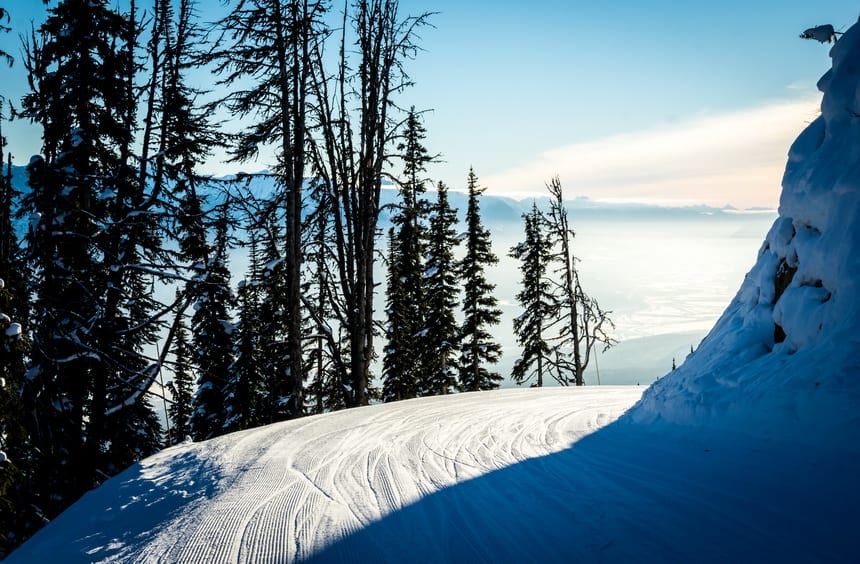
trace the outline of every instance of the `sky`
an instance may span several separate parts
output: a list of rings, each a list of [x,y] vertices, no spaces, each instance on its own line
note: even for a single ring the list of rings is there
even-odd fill
[[[777,208],[787,150],[798,133],[816,117],[821,98],[814,84],[829,67],[829,46],[797,37],[806,28],[827,23],[842,31],[857,19],[860,8],[849,0],[683,2],[618,0],[607,2],[544,0],[499,3],[486,0],[400,0],[403,14],[433,13],[431,25],[420,30],[422,52],[405,67],[416,85],[398,98],[400,107],[424,110],[428,149],[441,157],[428,171],[432,179],[445,181],[452,190],[465,189],[466,174],[472,166],[489,193],[524,197],[543,192],[545,183],[558,173],[567,197],[676,206],[699,205]],[[1,69],[0,92],[15,102],[27,88],[17,35],[43,16],[42,2],[30,0],[10,6],[13,32],[0,38],[0,47],[19,56],[14,67]],[[39,150],[39,133],[30,125],[18,123],[5,126],[16,161],[23,164]],[[217,175],[268,167],[266,159],[240,167],[212,158],[205,171]],[[213,14],[214,3],[204,2],[203,18]]]

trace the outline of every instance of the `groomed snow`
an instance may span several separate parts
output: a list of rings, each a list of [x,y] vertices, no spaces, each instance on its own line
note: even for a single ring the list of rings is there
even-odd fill
[[[596,389],[523,389],[419,399],[326,414],[227,435],[203,443],[178,445],[145,460],[88,494],[12,555],[8,562],[79,562],[104,561],[179,562],[282,562],[306,558],[337,540],[442,489],[529,459],[556,453],[617,418],[640,397],[642,388],[630,387]],[[548,493],[564,487],[565,475],[549,476]],[[482,512],[493,513],[494,500],[461,500],[461,505],[476,501]],[[410,531],[410,538],[432,529]],[[509,492],[499,491],[492,496],[507,496]]]

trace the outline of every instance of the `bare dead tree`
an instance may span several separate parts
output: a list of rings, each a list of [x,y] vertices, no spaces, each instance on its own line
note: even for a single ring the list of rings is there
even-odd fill
[[[600,343],[605,351],[617,342],[609,333],[615,327],[610,317],[611,311],[603,310],[595,299],[587,295],[582,287],[577,266],[577,259],[573,253],[571,242],[575,235],[574,231],[570,228],[566,209],[563,202],[563,191],[559,177],[555,175],[547,186],[551,199],[549,218],[550,236],[553,240],[555,250],[551,260],[559,265],[557,270],[561,277],[555,284],[560,306],[552,323],[560,328],[556,345],[555,378],[564,385],[574,383],[578,386],[584,385],[584,373],[590,362],[596,346]],[[571,352],[562,352],[568,348]]]
[[[395,108],[394,97],[411,83],[403,67],[404,60],[414,57],[418,49],[414,42],[417,30],[426,23],[430,14],[401,18],[397,0],[370,0],[344,5],[337,70],[331,76],[326,72],[323,44],[317,44],[314,54],[316,71],[312,87],[316,103],[314,133],[313,161],[316,175],[329,191],[334,240],[330,243],[338,266],[336,286],[330,296],[337,302],[332,307],[347,332],[349,365],[341,385],[346,406],[366,405],[369,400],[370,365],[373,357],[374,313],[373,300],[376,286],[373,273],[380,206],[380,192],[391,144],[397,133],[397,125],[390,114]],[[357,53],[353,54],[347,48],[348,32],[353,32]]]

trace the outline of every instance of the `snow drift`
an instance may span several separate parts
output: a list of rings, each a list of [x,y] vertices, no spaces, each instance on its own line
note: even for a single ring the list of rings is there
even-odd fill
[[[860,453],[860,356],[860,140],[860,27],[854,25],[831,49],[833,66],[817,84],[824,94],[821,115],[802,132],[790,149],[783,184],[778,217],[761,248],[758,259],[737,294],[708,336],[679,369],[651,387],[631,416],[641,423],[663,420],[684,424],[714,425],[764,437],[786,437],[786,425],[794,442],[842,444],[847,451]]]

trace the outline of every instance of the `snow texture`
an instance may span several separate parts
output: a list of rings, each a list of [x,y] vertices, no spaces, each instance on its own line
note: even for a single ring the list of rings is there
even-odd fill
[[[641,396],[641,387],[585,389],[508,390],[419,399],[337,412],[236,433],[203,442],[176,446],[147,459],[89,493],[8,558],[10,562],[62,561],[67,563],[98,561],[165,562],[284,562],[307,558],[328,546],[442,489],[520,462],[567,449],[574,442],[615,419]],[[555,474],[538,504],[550,502],[567,478]],[[444,555],[444,545],[431,554]]]

